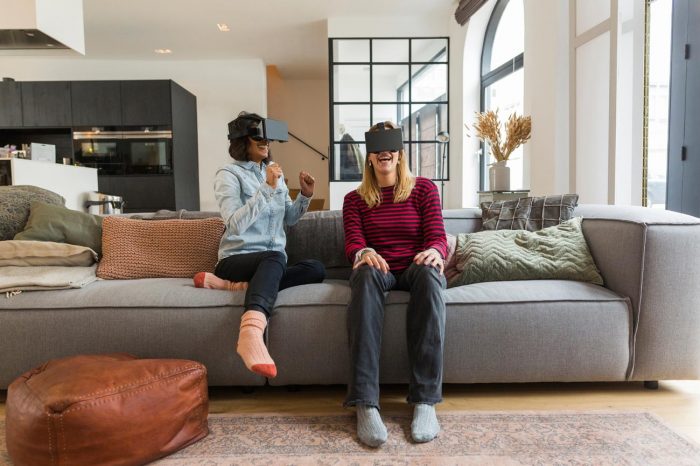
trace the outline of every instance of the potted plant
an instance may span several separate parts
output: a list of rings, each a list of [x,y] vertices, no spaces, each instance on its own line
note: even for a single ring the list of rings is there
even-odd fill
[[[515,149],[530,139],[531,131],[531,116],[511,114],[505,124],[505,141],[502,142],[502,130],[498,115],[498,109],[476,113],[476,121],[473,127],[478,138],[489,144],[491,153],[495,160],[489,167],[490,189],[494,191],[506,191],[510,189],[510,169],[507,165],[508,159]]]

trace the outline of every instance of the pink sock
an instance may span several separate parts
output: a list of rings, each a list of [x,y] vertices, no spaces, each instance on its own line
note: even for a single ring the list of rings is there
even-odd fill
[[[193,277],[195,287],[200,288],[214,289],[234,291],[241,291],[247,289],[248,283],[246,282],[234,282],[222,279],[211,273],[205,272],[199,272]]]
[[[265,377],[274,378],[277,374],[276,366],[269,354],[263,339],[263,333],[267,323],[266,317],[262,312],[254,310],[248,310],[243,315],[241,321],[239,336],[237,347],[237,352],[241,357],[249,370]]]

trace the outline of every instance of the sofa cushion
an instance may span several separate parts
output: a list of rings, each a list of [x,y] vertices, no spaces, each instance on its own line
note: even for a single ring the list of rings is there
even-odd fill
[[[103,257],[97,269],[97,276],[106,279],[127,279],[169,277],[192,277],[198,272],[213,272],[218,258],[219,243],[224,231],[224,222],[219,218],[210,218],[198,220],[166,220],[156,221],[136,220],[118,217],[106,217],[103,224]]]
[[[33,241],[9,240],[0,242],[0,267],[5,266],[89,266],[98,260],[96,252],[89,248],[70,244],[44,241]]]
[[[30,214],[25,229],[14,236],[14,240],[49,241],[84,246],[94,250],[99,255],[102,250],[102,217],[73,210],[63,207],[40,202],[32,202]]]
[[[0,315],[2,319],[0,350],[4,352],[3,369],[0,373],[0,388],[6,387],[18,374],[53,357],[84,353],[129,352],[143,358],[165,358],[188,359],[199,361],[207,367],[210,385],[265,385],[265,379],[249,371],[235,351],[243,308],[244,293],[195,288],[191,278],[155,278],[132,280],[99,280],[82,289],[23,293],[8,299],[0,296]]]
[[[459,235],[457,249],[457,269],[461,272],[450,280],[449,287],[489,281],[541,279],[558,279],[586,281],[602,285],[603,280],[592,258],[581,229],[581,218],[575,218],[559,225],[532,232],[524,230],[509,230],[487,231]]]
[[[624,380],[630,359],[632,321],[629,300],[605,288],[588,283],[557,280],[489,282],[448,289],[445,293],[447,312],[445,358],[445,381],[456,383],[479,382],[516,382],[550,380]],[[278,376],[270,381],[270,385],[307,384],[341,384],[347,382],[350,367],[346,328],[347,308],[350,292],[348,282],[328,280],[322,284],[290,288],[280,292],[268,329],[268,347],[278,367]],[[406,308],[410,295],[403,291],[390,291],[386,299],[380,373],[381,383],[406,383],[409,375],[406,347]]]
[[[521,229],[534,231],[555,225],[572,218],[578,199],[578,194],[559,195],[534,197],[526,197],[515,200],[488,202],[481,203],[482,215],[482,230]]]
[[[65,199],[61,196],[51,191],[33,186],[17,185],[19,186],[0,186],[0,240],[9,240],[13,239],[15,235],[24,229],[28,219],[30,211],[30,206],[32,201],[41,201],[49,204],[61,206],[65,205]]]
[[[328,268],[346,268],[350,265],[347,260],[344,253],[344,235],[342,211],[316,211],[308,212],[294,225],[287,227],[287,241],[286,250],[290,265],[305,259],[315,259],[320,261]]]

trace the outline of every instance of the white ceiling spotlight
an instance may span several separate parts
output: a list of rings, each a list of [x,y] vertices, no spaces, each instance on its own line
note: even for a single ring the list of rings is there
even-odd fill
[[[230,30],[229,26],[227,24],[223,23],[217,23],[217,28],[222,32],[229,32]]]
[[[155,49],[154,52],[158,54],[170,54],[173,52],[169,49],[165,48],[158,48],[160,49]]]

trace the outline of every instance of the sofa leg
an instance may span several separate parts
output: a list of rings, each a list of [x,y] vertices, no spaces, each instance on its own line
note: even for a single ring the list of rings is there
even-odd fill
[[[659,388],[659,384],[658,381],[644,381],[644,388],[651,390],[656,390]]]

